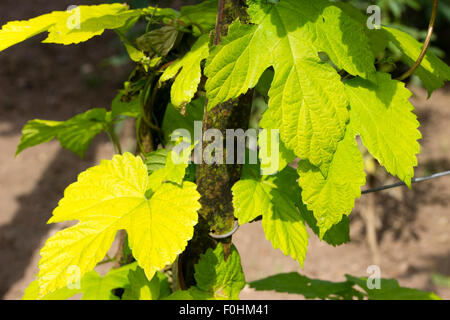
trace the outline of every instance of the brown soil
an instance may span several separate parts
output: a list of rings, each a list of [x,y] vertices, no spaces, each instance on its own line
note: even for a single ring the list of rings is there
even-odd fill
[[[103,67],[104,59],[121,53],[120,43],[107,31],[104,37],[97,37],[86,43],[75,46],[41,45],[42,35],[0,53],[0,164],[0,299],[20,299],[24,289],[38,271],[39,250],[49,236],[64,226],[46,224],[65,187],[76,179],[77,174],[102,159],[112,157],[113,150],[103,135],[96,138],[84,160],[80,161],[74,154],[61,148],[55,141],[26,150],[15,159],[14,154],[20,138],[20,131],[26,121],[35,118],[64,120],[91,107],[107,107],[129,71],[131,66]],[[450,276],[450,178],[441,178],[415,185],[411,191],[404,187],[378,193],[376,197],[378,223],[377,230],[380,247],[382,277],[396,277],[402,285],[434,291],[446,299],[450,299],[450,288],[440,287],[432,283],[431,276],[434,272]],[[242,226],[235,237],[235,243],[241,254],[244,270],[249,281],[281,272],[298,271],[311,277],[336,281],[343,280],[346,273],[365,277],[367,267],[372,264],[372,258],[365,240],[365,226],[358,211],[366,204],[363,195],[351,217],[351,243],[335,248],[320,241],[312,234],[304,268],[272,247],[265,238],[260,223]],[[439,90],[428,101],[423,89],[413,88],[417,96],[411,100],[417,108],[423,136],[417,176],[450,169],[450,91]],[[63,10],[72,3],[67,0],[37,0],[22,7],[17,7],[17,1],[2,0],[0,4],[0,25],[9,20],[29,18],[55,9]],[[244,299],[297,299],[302,297],[270,292],[257,292],[245,287],[240,297]],[[394,180],[381,172],[377,184],[388,183]],[[88,3],[93,1],[78,1]]]

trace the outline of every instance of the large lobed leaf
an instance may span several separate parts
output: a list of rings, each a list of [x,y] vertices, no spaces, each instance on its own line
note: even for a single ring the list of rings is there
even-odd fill
[[[255,25],[249,26],[236,22],[230,26],[228,35],[219,46],[215,48],[207,62],[205,73],[208,77],[206,88],[209,101],[208,108],[213,107],[219,103],[238,96],[256,85],[261,74],[272,65],[276,73],[269,93],[269,106],[273,111],[282,139],[288,148],[292,149],[298,157],[309,160],[315,166],[325,165],[331,160],[339,142],[343,137],[348,116],[347,107],[348,103],[340,77],[331,65],[320,60],[318,53],[325,52],[337,66],[352,74],[366,77],[375,71],[373,64],[374,60],[367,39],[360,25],[338,8],[331,5],[328,1],[284,0],[275,5],[265,4],[255,1],[251,1],[249,13]]]
[[[206,64],[208,108],[235,97],[256,86],[262,74],[271,66],[274,70],[274,77],[269,92],[269,109],[264,115],[260,126],[280,130],[281,159],[279,168],[282,169],[291,158],[289,153],[293,151],[300,160],[298,172],[303,201],[312,212],[315,222],[311,221],[321,237],[331,228],[342,221],[344,216],[350,213],[365,181],[362,158],[355,141],[355,135],[359,134],[364,144],[386,169],[409,185],[414,173],[413,167],[417,164],[416,155],[419,151],[417,140],[421,137],[412,107],[408,100],[410,93],[401,82],[391,79],[389,75],[375,71],[373,54],[383,50],[389,39],[403,50],[405,55],[411,57],[419,53],[419,46],[400,31],[387,29],[368,32],[363,24],[366,20],[347,6],[327,1],[304,1],[284,0],[274,5],[263,1],[250,1],[249,12],[253,25],[244,25],[237,21],[230,26],[228,34],[218,46],[213,48]],[[424,70],[418,72],[419,76],[425,73],[438,85],[447,78],[448,66],[430,54],[425,57]],[[344,70],[355,77],[343,83],[335,68]],[[335,67],[319,58],[321,52],[325,52]],[[338,237],[331,242],[340,243],[348,240]],[[432,77],[432,71],[441,70]],[[267,144],[271,141],[261,141]]]
[[[68,277],[68,269],[74,266],[79,268],[80,276],[91,270],[105,255],[111,245],[118,230],[125,229],[128,234],[129,245],[138,263],[145,271],[147,278],[151,279],[157,270],[174,261],[177,255],[183,251],[188,241],[193,236],[193,228],[197,221],[197,211],[200,207],[198,200],[200,196],[194,183],[184,182],[180,185],[155,179],[151,183],[147,173],[147,168],[140,158],[127,153],[123,155],[117,155],[111,160],[104,160],[97,166],[91,168],[80,174],[77,182],[73,183],[65,190],[64,197],[54,211],[49,223],[70,220],[80,220],[78,224],[57,233],[47,241],[41,252],[39,279],[40,295],[44,295],[66,285]],[[167,170],[163,168],[156,171],[153,175],[162,170]]]

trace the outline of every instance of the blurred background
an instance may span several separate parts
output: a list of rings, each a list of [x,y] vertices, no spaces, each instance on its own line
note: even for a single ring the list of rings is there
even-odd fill
[[[23,125],[31,119],[65,120],[92,107],[108,107],[133,68],[120,42],[113,32],[107,31],[104,35],[78,45],[66,46],[40,43],[46,35],[40,35],[0,53],[0,299],[20,299],[26,286],[33,280],[38,271],[39,250],[50,235],[65,227],[65,223],[54,225],[46,225],[66,186],[75,181],[78,173],[106,158],[112,158],[113,149],[105,136],[98,136],[82,161],[55,141],[27,149],[16,158],[14,156]],[[312,233],[304,268],[272,247],[265,238],[260,223],[242,226],[233,238],[241,254],[244,271],[249,282],[280,272],[297,271],[313,278],[336,281],[344,280],[345,273],[357,276],[367,276],[366,269],[370,264],[380,265],[382,278],[396,277],[401,285],[435,292],[445,299],[450,299],[450,178],[442,178],[413,185],[412,191],[402,187],[362,197],[351,215],[351,243],[334,248],[319,240]],[[416,177],[450,169],[450,90],[449,85],[437,91],[427,100],[427,94],[414,76],[407,84],[414,94],[411,99],[421,124],[422,140]],[[360,1],[349,1],[363,9],[370,4],[381,5],[383,22],[395,25],[407,31],[421,41],[425,38],[432,0],[394,0]],[[54,10],[64,10],[70,5],[103,3],[108,1],[41,0],[27,1],[1,0],[0,5],[0,25],[12,20],[28,19]],[[450,6],[448,1],[441,1],[431,49],[448,63],[450,56]],[[241,299],[298,299],[303,297],[272,292],[257,292],[245,287]],[[375,185],[395,182],[367,156],[366,163],[371,175],[371,183]],[[392,50],[379,68],[399,74],[408,68],[400,63],[398,53]],[[159,7],[171,6],[176,9],[182,4],[196,1],[157,1],[135,0],[127,2],[136,7],[158,3]],[[122,133],[123,144],[129,144],[126,125]]]

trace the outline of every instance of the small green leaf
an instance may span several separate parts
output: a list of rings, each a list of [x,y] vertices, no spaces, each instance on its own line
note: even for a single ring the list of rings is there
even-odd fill
[[[42,120],[37,119],[28,121],[26,125],[23,127],[21,140],[17,148],[16,156],[21,152],[26,149],[33,146],[50,141],[55,138],[60,129],[60,126],[62,122],[58,121]]]
[[[239,299],[239,294],[245,285],[245,278],[242,269],[240,256],[235,246],[231,244],[230,253],[226,261],[223,245],[220,242],[214,250],[209,249],[201,256],[199,261],[195,267],[195,273],[196,287],[189,292],[196,299],[230,299],[234,300]]]
[[[201,79],[201,62],[209,56],[209,48],[208,44],[209,38],[207,34],[199,38],[188,53],[179,60],[168,67],[160,77],[160,83],[176,77],[171,88],[171,101],[174,106],[179,109],[183,107],[192,100],[196,92]]]
[[[166,56],[173,47],[180,32],[173,26],[168,25],[152,30],[136,39],[136,43],[138,48],[148,54],[150,58],[158,57],[162,57]]]
[[[144,271],[142,268],[138,268],[135,270],[130,270],[128,276],[129,284],[125,288],[125,290],[122,296],[122,300],[157,300],[160,295],[160,282],[159,278],[155,273],[155,276],[149,281],[146,276]]]
[[[202,121],[204,109],[205,102],[205,98],[200,98],[194,100],[190,103],[186,105],[185,110],[185,115],[183,116],[177,108],[173,104],[169,103],[166,109],[163,121],[162,128],[164,132],[166,141],[167,143],[171,141],[171,135],[176,132],[181,133],[176,129],[186,129],[190,133],[192,140],[194,137],[194,121]]]
[[[180,19],[187,24],[193,24],[194,35],[200,35],[201,33],[208,34],[211,29],[215,26],[217,13],[217,0],[205,0],[195,5],[186,5],[181,7],[180,14]],[[202,30],[199,30],[199,25]]]
[[[122,89],[113,100],[111,106],[111,116],[113,120],[120,115],[137,118],[140,116],[140,102],[138,97],[134,97],[131,101],[121,101],[124,97],[124,92]]]
[[[132,42],[128,39],[126,35],[129,30],[136,24],[140,17],[141,16],[137,16],[133,18],[132,18],[123,26],[122,27],[115,30],[124,45],[131,60],[135,62],[141,62],[145,55],[142,51],[136,48]]]
[[[231,246],[228,258],[225,261],[225,254],[223,246],[220,242],[214,250],[210,248],[203,254],[200,257],[199,261],[195,266],[194,276],[196,281],[196,285],[184,291],[177,291],[163,300],[235,300],[239,299],[239,294],[245,285],[245,277],[242,270],[240,257],[238,252],[234,245]]]
[[[161,169],[165,167],[167,156],[168,158],[169,150],[165,149],[159,149],[155,151],[150,153],[146,158],[144,162],[146,164],[149,175],[155,171]]]
[[[21,140],[17,148],[16,156],[25,149],[51,140],[56,137],[64,148],[71,150],[79,156],[83,157],[87,149],[95,136],[102,132],[108,123],[110,116],[105,109],[94,108],[63,122],[58,121],[38,120],[32,120],[27,123],[22,130],[22,135]]]
[[[82,278],[81,283],[81,288],[83,293],[82,300],[119,300],[119,298],[112,294],[112,289],[123,288],[129,283],[128,274],[137,268],[137,263],[133,263],[121,267],[116,269],[112,269],[103,277],[98,274],[95,270],[89,272]]]

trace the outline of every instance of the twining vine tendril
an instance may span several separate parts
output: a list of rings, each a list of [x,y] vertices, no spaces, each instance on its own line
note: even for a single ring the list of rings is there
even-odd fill
[[[399,77],[398,76],[397,80],[403,80],[412,75],[414,71],[418,68],[425,56],[430,43],[434,28],[437,12],[438,0],[433,0],[433,3],[432,12],[429,24],[428,31],[422,50],[418,58],[412,67],[407,71]]]

